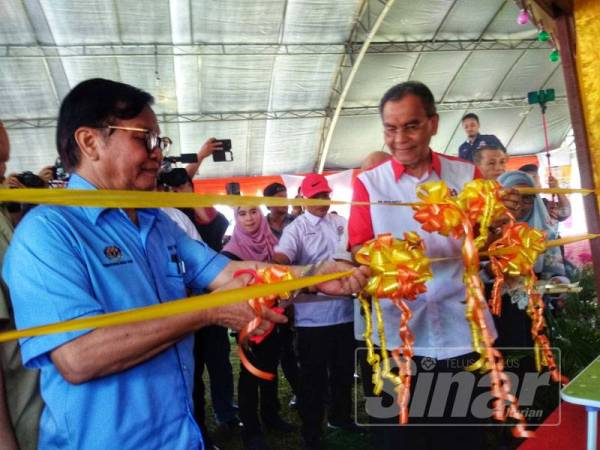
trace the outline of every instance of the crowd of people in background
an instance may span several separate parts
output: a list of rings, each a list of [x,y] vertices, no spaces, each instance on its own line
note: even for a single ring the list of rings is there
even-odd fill
[[[325,428],[371,434],[374,449],[442,448],[452,440],[481,449],[483,432],[481,427],[390,427],[399,417],[369,418],[373,427],[357,427],[352,409],[352,387],[355,373],[359,371],[365,395],[373,395],[372,370],[363,351],[364,318],[354,294],[366,283],[366,269],[356,269],[348,281],[303,290],[287,310],[267,311],[265,319],[276,324],[258,345],[250,343],[249,360],[260,370],[276,373],[280,366],[286,379],[262,380],[240,365],[235,398],[234,368],[230,362],[231,342],[255,314],[246,304],[135,325],[38,337],[0,345],[0,447],[4,449],[149,448],[216,448],[207,425],[207,393],[202,374],[208,372],[212,410],[218,423],[241,435],[247,450],[267,450],[266,432],[301,433],[304,449],[323,449]],[[420,229],[409,208],[390,210],[386,205],[353,205],[349,219],[330,212],[328,206],[268,207],[266,216],[258,205],[234,208],[233,232],[227,237],[228,220],[217,209],[204,207],[154,210],[126,210],[5,204],[0,210],[0,260],[4,265],[0,296],[0,330],[26,327],[140,306],[165,301],[246,284],[250,280],[232,277],[234,270],[272,263],[293,267],[297,277],[352,267],[355,251],[378,234],[391,232],[395,237]],[[9,156],[9,135],[0,125],[0,176],[6,188],[48,188],[161,190],[194,193],[193,179],[201,163],[222,145],[214,138],[208,139],[198,152],[198,162],[160,172],[162,154],[169,142],[160,135],[150,95],[131,86],[96,78],[79,84],[62,103],[58,127],[59,161],[38,171],[3,176]],[[466,138],[455,159],[435,152],[428,147],[440,121],[430,90],[420,82],[405,82],[391,88],[381,99],[380,110],[387,151],[366,154],[354,186],[354,201],[416,201],[416,186],[441,179],[456,191],[473,178],[496,180],[505,188],[542,186],[536,165],[523,166],[517,171],[507,171],[508,151],[494,134],[481,134],[479,116],[470,112],[461,119]],[[431,372],[438,378],[474,358],[473,352],[452,351],[448,348],[471,348],[471,335],[464,317],[462,265],[459,258],[451,263],[435,264],[428,292],[412,305],[417,362],[432,357],[438,364]],[[571,216],[569,200],[563,195],[548,198],[511,192],[504,201],[516,220],[546,231],[549,240],[558,238],[558,224]],[[491,329],[497,329],[498,347],[531,347],[530,320],[523,312],[528,303],[517,280],[504,288],[501,318],[486,317]],[[264,197],[329,199],[332,189],[324,175],[307,174],[297,194],[279,182],[264,187]],[[567,283],[568,271],[560,248],[553,248],[536,262],[535,271],[543,279]],[[460,243],[450,238],[423,235],[430,256],[460,256]],[[382,303],[389,350],[399,346],[399,311],[390,303]],[[281,416],[284,406],[298,409],[300,430]],[[288,405],[282,405],[278,385],[288,382],[294,397]],[[495,276],[484,261],[480,273],[489,292]],[[462,424],[446,414],[434,424]],[[547,185],[556,188],[559,182],[550,174]],[[534,367],[530,355],[522,367]],[[380,353],[378,333],[372,335]]]

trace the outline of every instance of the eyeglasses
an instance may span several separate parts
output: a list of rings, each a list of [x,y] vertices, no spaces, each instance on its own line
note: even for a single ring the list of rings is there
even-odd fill
[[[410,123],[406,125],[398,127],[388,125],[384,125],[384,134],[390,137],[397,135],[396,134],[400,131],[407,134],[414,134],[420,130],[426,125],[427,121],[425,121]]]
[[[141,132],[145,134],[145,143],[147,152],[150,153],[155,150],[153,149],[159,148],[164,155],[168,154],[170,148],[172,144],[172,140],[168,137],[161,137],[155,132],[144,128],[126,127],[114,126],[110,125],[105,128],[111,129],[128,131]]]

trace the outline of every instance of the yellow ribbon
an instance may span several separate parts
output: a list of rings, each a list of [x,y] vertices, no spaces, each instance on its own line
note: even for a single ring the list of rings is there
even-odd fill
[[[280,206],[365,205],[408,206],[407,207],[423,206],[423,203],[432,204],[444,204],[448,201],[442,196],[432,197],[422,202],[370,202],[315,199],[289,199],[277,197],[244,196],[232,195],[208,195],[192,193],[155,192],[111,190],[42,189],[0,189],[0,202],[20,202],[24,203],[116,208],[207,207],[216,205],[239,206],[254,206],[259,205]],[[596,191],[585,189],[554,189],[516,188],[523,193],[577,193],[588,194]]]
[[[383,234],[363,245],[356,254],[355,258],[358,263],[369,266],[373,274],[359,297],[365,316],[366,325],[364,336],[367,347],[367,360],[373,369],[373,377],[374,393],[378,395],[382,392],[384,378],[389,379],[395,386],[400,413],[400,423],[404,424],[408,422],[408,406],[410,398],[411,371],[414,337],[408,325],[413,314],[404,300],[413,300],[420,294],[426,292],[425,282],[432,277],[430,263],[425,254],[425,246],[416,232],[404,233],[404,240],[394,239],[391,234]],[[399,326],[399,333],[402,344],[400,348],[391,351],[399,369],[399,377],[391,372],[387,347],[383,317],[379,297],[389,298],[401,310],[401,318]],[[376,316],[377,329],[380,340],[381,358],[375,352],[373,343],[370,305],[364,294],[371,296]]]
[[[139,322],[214,308],[248,300],[248,299],[280,294],[301,289],[306,287],[349,276],[352,272],[339,272],[330,274],[314,276],[265,285],[257,285],[225,291],[214,292],[209,294],[171,301],[164,303],[122,311],[109,313],[24,329],[0,333],[0,342],[4,342],[22,338],[64,332],[99,328]]]

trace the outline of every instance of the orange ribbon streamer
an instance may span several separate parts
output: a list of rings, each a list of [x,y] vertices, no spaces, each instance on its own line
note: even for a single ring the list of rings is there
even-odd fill
[[[250,337],[251,333],[261,325],[263,320],[262,315],[263,308],[274,308],[280,298],[283,300],[290,298],[290,293],[286,293],[278,295],[271,295],[264,297],[260,297],[249,300],[249,304],[255,312],[255,318],[246,326],[240,331],[238,351],[241,362],[248,371],[257,377],[271,382],[275,378],[275,374],[261,370],[254,366],[249,360],[244,351],[244,346],[249,345],[248,341],[254,339]],[[253,270],[249,269],[237,271],[233,276],[236,277],[245,274],[249,274],[253,277],[247,286],[255,285],[275,283],[294,279],[288,267],[282,266],[271,266],[257,270]],[[271,332],[272,328],[266,333]]]
[[[511,385],[510,380],[504,372],[503,358],[500,352],[493,348],[493,340],[485,320],[486,302],[482,284],[479,275],[479,258],[478,249],[482,248],[487,240],[489,227],[493,221],[501,217],[506,211],[500,200],[500,187],[496,182],[484,180],[473,180],[465,185],[463,190],[458,196],[452,196],[443,181],[425,183],[420,186],[417,195],[425,204],[414,207],[414,218],[421,223],[424,230],[438,233],[458,239],[463,238],[462,255],[465,268],[464,279],[466,287],[466,317],[470,326],[474,351],[480,355],[480,359],[470,366],[467,370],[474,371],[490,372],[491,384],[491,392],[494,399],[494,418],[503,422],[509,416],[519,421],[512,432],[519,437],[528,437],[534,434],[526,430],[525,419],[518,409],[518,400],[510,393]],[[479,228],[479,238],[474,237],[475,228]]]
[[[534,265],[540,254],[544,252],[549,244],[545,242],[545,233],[530,226],[526,223],[517,223],[511,222],[504,227],[503,236],[489,246],[490,263],[495,279],[490,305],[492,313],[499,316],[501,311],[501,288],[504,283],[504,274],[515,277],[521,276],[525,278],[525,284],[529,299],[527,313],[532,321],[531,333],[534,344],[534,352],[536,368],[540,373],[542,366],[547,366],[552,378],[555,382],[568,383],[567,378],[559,374],[546,332],[547,328],[544,316],[544,303],[541,295],[535,288],[537,278],[534,271]]]
[[[381,358],[375,353],[372,338],[372,327],[370,305],[362,293],[359,297],[365,316],[366,326],[364,336],[367,346],[367,360],[373,368],[374,394],[380,394],[383,387],[383,379],[387,378],[396,386],[397,400],[400,411],[400,423],[404,424],[408,423],[408,407],[410,399],[411,373],[411,363],[414,353],[413,348],[414,336],[408,325],[413,313],[404,300],[413,300],[427,290],[425,282],[432,277],[429,261],[425,255],[425,247],[417,233],[411,232],[404,234],[404,240],[395,239],[391,234],[381,234],[375,239],[367,242],[356,254],[357,262],[369,266],[373,274],[363,292],[371,296],[376,314],[378,333],[380,338]],[[402,342],[401,347],[392,351],[392,355],[399,368],[399,376],[395,376],[390,369],[383,318],[379,301],[381,297],[389,298],[401,311],[399,334]]]

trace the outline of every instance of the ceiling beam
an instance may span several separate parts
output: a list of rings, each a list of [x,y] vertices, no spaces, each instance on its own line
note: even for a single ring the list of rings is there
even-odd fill
[[[44,48],[39,46],[39,42],[48,42],[55,43],[55,39],[43,7],[39,0],[23,0],[23,7],[30,27],[38,43],[35,47],[39,48],[38,54],[37,58],[41,60],[49,82],[58,105],[70,90],[69,81],[62,62],[60,59],[46,57]],[[55,44],[50,46],[56,46]]]
[[[275,111],[226,112],[220,113],[178,114],[157,114],[160,123],[191,123],[225,121],[270,120],[282,120],[316,118],[327,118],[328,110],[316,110]],[[436,104],[438,112],[462,110],[468,109],[472,110],[518,108],[527,109],[531,108],[526,99],[519,98],[517,99],[473,101],[446,102]],[[56,118],[30,118],[28,119],[3,119],[6,129],[56,128]],[[379,115],[378,105],[369,105],[361,107],[346,107],[341,109],[340,117]],[[562,106],[567,104],[567,97],[557,97],[552,105]]]
[[[358,53],[350,52],[350,57],[351,67],[343,84],[343,88],[339,97],[334,111],[328,124],[325,135],[325,139],[320,147],[317,157],[316,169],[319,174],[323,172],[329,150],[337,123],[339,118],[346,98],[349,92],[354,79],[371,43],[380,27],[395,1],[396,0],[387,0],[379,14],[369,30],[366,39],[363,43]],[[349,43],[353,43],[352,34]],[[343,70],[341,66],[339,70]]]
[[[119,58],[169,56],[199,56],[222,55],[240,56],[259,55],[345,55],[348,51],[357,55],[364,42],[354,42],[350,44],[337,43],[305,44],[248,44],[242,43],[220,44],[147,44],[41,45],[0,45],[0,59],[13,58],[44,58],[48,59],[89,57],[100,58]],[[518,39],[512,40],[497,39],[493,40],[446,40],[403,42],[372,42],[365,53],[372,54],[388,54],[475,51],[542,49],[548,49],[548,44],[534,39]]]

